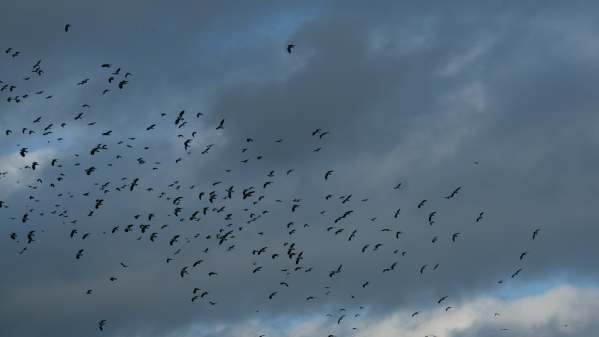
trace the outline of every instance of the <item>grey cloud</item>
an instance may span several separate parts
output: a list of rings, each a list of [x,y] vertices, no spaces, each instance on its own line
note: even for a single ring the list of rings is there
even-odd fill
[[[554,278],[596,281],[594,227],[596,124],[595,81],[597,70],[588,38],[598,31],[592,15],[595,6],[539,2],[485,6],[469,1],[434,6],[384,2],[370,5],[360,2],[282,4],[278,3],[182,2],[176,5],[154,2],[85,4],[66,1],[49,4],[22,1],[0,4],[3,49],[11,46],[22,51],[22,57],[1,59],[0,74],[19,83],[19,91],[43,89],[56,97],[48,101],[34,96],[21,106],[2,102],[1,129],[31,127],[33,118],[43,116],[41,127],[54,122],[54,136],[3,137],[0,155],[17,156],[18,145],[56,150],[66,181],[56,189],[10,191],[3,216],[8,224],[0,230],[2,237],[35,229],[39,237],[24,256],[16,254],[24,245],[8,241],[0,246],[0,267],[8,272],[0,281],[0,336],[95,335],[99,318],[110,320],[106,335],[162,336],[198,321],[215,321],[232,326],[261,314],[270,318],[365,305],[376,315],[384,315],[403,305],[427,310],[443,295],[458,303],[495,290],[499,279],[527,284]],[[210,214],[199,223],[177,221],[172,213],[175,206],[155,195],[183,196],[184,217],[206,206],[196,198],[199,191],[217,190],[220,198],[231,184],[238,194],[251,185],[268,197],[251,211],[270,210],[261,220],[247,225],[246,202],[232,200],[224,213],[234,213],[235,248],[231,253],[206,238],[227,224],[222,214]],[[284,256],[286,241],[295,242],[313,271],[286,277],[279,269],[293,266],[293,262],[253,256],[249,252],[265,245]],[[134,73],[127,88],[102,96],[106,74],[98,65],[108,62]],[[110,235],[112,226],[147,223],[132,216],[156,213],[150,231],[159,233],[156,245],[138,232]],[[40,57],[47,74],[32,85],[19,79]],[[216,306],[190,303],[190,292],[195,286],[209,289]],[[182,280],[177,271],[201,257],[205,247],[212,249],[201,269]],[[48,214],[56,202],[71,210],[68,220],[36,216],[42,210]],[[141,179],[138,192],[114,192],[122,177]],[[43,162],[39,175],[46,183],[55,179],[58,171]],[[192,129],[199,132],[187,156],[178,133],[189,138]],[[185,108],[188,127],[179,130],[173,122],[177,113]],[[109,143],[109,151],[89,157],[89,149],[101,142]],[[92,236],[85,242],[67,237],[73,227]],[[361,246],[383,242],[381,252],[360,253]],[[103,196],[93,183],[111,181],[112,192]],[[87,218],[95,199],[104,197],[106,205]],[[435,273],[419,275],[419,266],[441,264]],[[350,208],[357,212],[337,225],[332,220]],[[12,220],[35,207],[26,226]],[[442,198],[457,186],[464,186],[455,201]],[[436,225],[429,226],[425,218],[432,209],[438,212]],[[302,199],[298,213],[289,213],[293,197]],[[343,263],[344,273],[332,279],[326,274]],[[309,135],[317,127],[331,132],[321,139]],[[399,270],[391,275],[380,272],[396,260]],[[179,246],[169,247],[168,240],[177,233],[183,237]],[[298,232],[290,237],[285,225],[293,220]],[[290,40],[298,46],[290,56],[283,48]],[[87,178],[82,169],[94,165],[99,171]],[[179,247],[183,250],[170,265],[164,262]],[[511,273],[523,265],[521,279],[510,280]],[[350,204],[340,204],[339,195],[353,194]],[[85,259],[76,262],[73,254],[85,247]],[[93,78],[87,87],[75,87],[77,80]],[[226,120],[222,133],[213,129],[222,117]],[[540,226],[540,239],[531,241],[531,232]],[[265,270],[251,275],[254,260]],[[424,211],[415,207],[421,199],[429,199]],[[287,292],[278,284],[285,279],[293,286]],[[335,170],[331,180],[324,183],[324,171]],[[325,227],[345,228],[337,237]],[[72,120],[80,110],[86,113],[82,122]],[[356,228],[356,240],[349,244],[346,237]],[[203,156],[198,153],[214,142],[213,150]],[[521,263],[517,256],[526,249],[530,255]],[[69,21],[73,29],[65,35],[61,27]],[[207,278],[209,270],[219,270],[219,278]],[[486,212],[482,223],[473,221],[480,211]],[[449,239],[455,231],[462,234],[455,244]],[[393,249],[409,252],[404,258],[392,253]],[[280,293],[271,302],[266,298],[275,289]],[[135,146],[130,149],[116,143],[119,139]],[[95,288],[93,297],[83,295],[86,288]],[[399,221],[392,217],[397,207],[402,209]],[[113,274],[120,278],[114,285],[106,280]],[[181,190],[166,187],[177,179]],[[304,300],[310,295],[318,297],[313,305]],[[155,132],[144,131],[152,123],[158,124]],[[275,182],[265,190],[262,185],[267,179]],[[58,191],[76,195],[57,198]],[[393,236],[396,230],[404,232],[398,241]],[[364,290],[360,285],[368,280],[373,284]],[[99,135],[110,128],[114,136]],[[401,180],[402,190],[391,189]],[[154,186],[153,194],[142,191]]]

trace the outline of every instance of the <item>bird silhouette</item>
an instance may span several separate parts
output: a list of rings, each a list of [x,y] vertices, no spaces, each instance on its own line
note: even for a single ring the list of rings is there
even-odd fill
[[[103,331],[106,324],[107,324],[107,320],[103,319],[98,322],[98,326],[100,331]]]

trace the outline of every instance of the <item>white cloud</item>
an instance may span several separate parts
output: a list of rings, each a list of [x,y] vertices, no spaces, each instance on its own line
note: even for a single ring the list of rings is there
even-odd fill
[[[40,172],[46,165],[50,165],[50,161],[57,151],[50,147],[46,147],[28,153],[25,158],[21,157],[18,152],[12,153],[8,155],[0,157],[0,172],[6,172],[6,175],[0,179],[0,183],[2,187],[0,190],[0,199],[3,199],[7,197],[15,191],[24,186],[24,180],[36,176],[31,169],[23,169],[27,165],[31,165],[34,161],[40,164],[36,172]]]
[[[256,336],[260,335],[286,337],[327,336],[331,334],[336,336],[377,337],[421,337],[425,336],[452,337],[470,335],[480,330],[502,333],[517,331],[519,336],[526,337],[538,336],[540,331],[548,331],[558,335],[577,335],[594,324],[594,318],[599,309],[599,288],[579,288],[565,285],[551,289],[543,293],[509,300],[488,296],[478,298],[465,302],[446,312],[444,308],[438,307],[428,310],[421,310],[419,315],[412,319],[413,309],[403,309],[382,317],[373,317],[353,318],[353,314],[348,314],[346,320],[340,325],[335,324],[337,317],[328,319],[319,317],[306,318],[298,324],[285,325],[271,321],[249,320],[243,323],[228,326],[221,324],[212,328],[204,326],[200,329],[187,330],[190,333],[180,333],[168,337],[192,336],[205,337],[217,334],[221,336]]]

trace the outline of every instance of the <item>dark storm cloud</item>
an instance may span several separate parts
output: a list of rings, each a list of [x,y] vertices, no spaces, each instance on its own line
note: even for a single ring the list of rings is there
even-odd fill
[[[20,106],[2,103],[1,126],[18,132],[40,114],[44,123],[67,121],[68,127],[55,133],[65,141],[29,144],[33,150],[47,150],[61,162],[74,198],[57,200],[55,190],[36,191],[37,204],[27,200],[32,190],[6,188],[7,216],[20,217],[30,206],[49,211],[56,201],[70,209],[73,216],[63,223],[32,215],[32,227],[38,231],[38,242],[22,257],[12,242],[0,246],[0,268],[8,272],[0,281],[1,336],[94,336],[98,319],[108,318],[110,327],[103,335],[162,336],[192,323],[219,322],[232,326],[254,316],[257,307],[265,317],[292,316],[341,307],[367,306],[374,316],[403,306],[425,311],[443,294],[458,302],[494,290],[499,279],[507,279],[521,265],[518,254],[529,251],[520,283],[556,278],[597,280],[597,271],[589,257],[596,255],[594,202],[598,189],[594,177],[599,162],[592,155],[598,142],[595,85],[598,71],[592,38],[599,30],[591,15],[596,8],[540,2],[483,6],[469,2],[417,7],[394,2],[302,4],[213,2],[41,3],[22,1],[0,5],[2,51],[10,46],[23,51],[19,58],[0,61],[1,75],[16,80],[40,58],[47,74],[33,86],[57,97],[47,102],[37,96]],[[79,197],[83,192],[99,190],[90,183],[111,181],[112,188],[139,176],[142,188],[153,187],[162,192],[173,180],[181,180],[182,189],[168,194],[184,196],[185,216],[197,208],[197,192],[235,186],[237,193],[252,185],[270,198],[256,210],[268,209],[271,214],[237,232],[233,253],[224,252],[204,237],[224,226],[221,215],[208,217],[202,224],[178,223],[172,213],[174,206],[145,192],[106,194],[106,206],[93,217],[86,216],[95,199]],[[292,276],[293,294],[278,288],[287,262],[273,266],[268,257],[258,260],[265,270],[253,276],[251,250],[267,245],[272,252],[284,253],[284,241],[295,241],[314,271]],[[152,246],[145,237],[100,234],[118,224],[122,230],[137,215],[151,212],[157,215],[151,226],[170,225]],[[106,84],[102,62],[134,73],[126,90],[100,95]],[[199,257],[206,246],[216,251],[191,278],[179,279],[178,271]],[[201,239],[181,244],[182,253],[171,265],[164,262],[176,250],[167,243],[174,234],[189,237],[201,232]],[[217,307],[189,302],[191,288],[208,288]],[[348,208],[358,211],[336,227],[346,227],[339,237],[323,230]],[[110,150],[91,158],[87,155],[94,145],[109,141],[99,133],[112,129]],[[9,160],[26,140],[3,140],[0,154]],[[189,136],[191,127],[200,134],[192,144],[194,156],[186,156],[179,133]],[[184,131],[174,127],[175,114],[184,108],[190,125]],[[88,242],[67,238],[72,227],[92,234]],[[421,265],[441,264],[434,276],[417,274]],[[29,231],[13,223],[2,228],[2,236]],[[360,246],[383,242],[381,252],[360,253]],[[57,176],[43,159],[41,176],[48,181]],[[397,260],[399,272],[380,277],[381,270]],[[431,228],[425,220],[430,210],[438,210],[438,223]],[[291,198],[303,198],[298,214],[290,216]],[[243,203],[234,202],[235,221],[244,221]],[[404,232],[398,241],[380,231],[387,227]],[[326,274],[343,262],[343,275],[332,280]],[[464,186],[455,201],[442,198],[458,185]],[[290,238],[284,226],[293,220],[299,232]],[[94,164],[99,169],[93,177],[86,177],[81,170]],[[309,134],[316,128],[331,131],[321,140]],[[353,194],[352,203],[341,206],[338,195]],[[114,143],[132,136],[133,150]],[[283,49],[290,40],[298,46],[290,56]],[[532,242],[530,236],[534,228],[541,227],[540,240]],[[350,246],[346,235],[358,228],[356,242]],[[221,117],[226,119],[223,133],[213,130]],[[207,280],[205,273],[217,269],[222,276]],[[197,154],[208,144],[216,144],[208,155]],[[79,111],[86,113],[84,123],[72,121]],[[74,254],[85,247],[85,258],[75,262]],[[89,76],[91,84],[80,88],[74,84]],[[421,199],[429,199],[425,211],[415,208]],[[265,180],[276,181],[264,193],[260,187]],[[406,258],[391,254],[394,248],[408,252]],[[266,298],[274,289],[281,292],[272,302]],[[335,169],[332,179],[324,183],[323,174]],[[450,239],[453,232],[463,233],[455,245]],[[482,223],[473,222],[480,211],[486,211]],[[317,296],[317,304],[306,304],[306,296]],[[146,125],[159,124],[154,132],[144,132]],[[146,161],[143,171],[134,159],[141,157]],[[61,28],[67,22],[73,26],[66,35]],[[90,298],[82,294],[90,287],[96,291]],[[260,229],[269,234],[262,239],[254,234]],[[331,296],[324,295],[326,285],[334,287]],[[360,285],[369,279],[373,286],[363,290]],[[114,285],[106,280],[112,275],[120,277]],[[391,188],[400,181],[404,183],[400,192]],[[401,206],[399,222],[391,216]],[[221,180],[226,182],[213,189],[210,183]],[[335,194],[332,201],[323,201],[327,193]],[[265,177],[270,170],[276,170],[276,178]],[[147,169],[160,160],[158,171]],[[439,244],[429,242],[438,234]],[[119,151],[126,159],[114,159]],[[180,155],[183,165],[173,163]]]

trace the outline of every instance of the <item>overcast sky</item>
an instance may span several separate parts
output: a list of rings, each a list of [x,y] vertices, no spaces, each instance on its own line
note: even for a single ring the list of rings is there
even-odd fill
[[[442,337],[473,336],[590,336],[599,333],[599,281],[596,204],[599,193],[599,123],[597,85],[599,74],[599,3],[579,1],[447,1],[443,2],[363,1],[47,1],[0,1],[0,266],[0,337],[140,336],[149,337],[275,336]],[[255,194],[243,198],[250,186]]]

